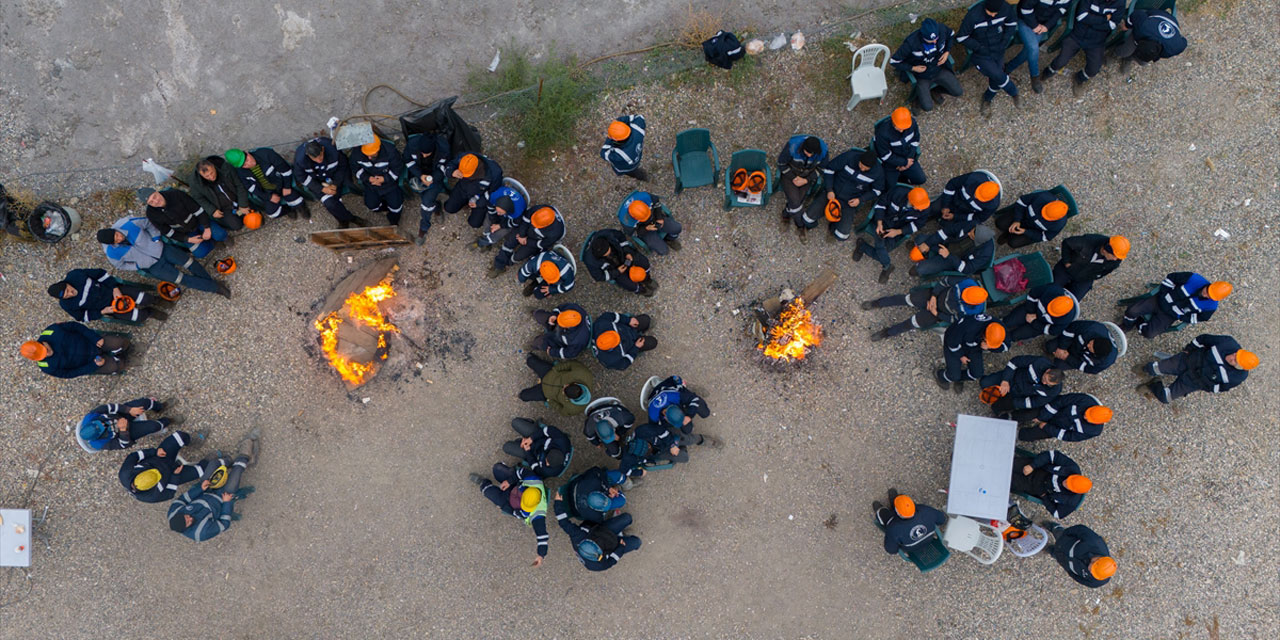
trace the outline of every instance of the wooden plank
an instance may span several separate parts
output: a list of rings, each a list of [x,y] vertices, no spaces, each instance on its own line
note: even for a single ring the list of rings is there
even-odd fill
[[[838,274],[832,269],[824,267],[817,277],[798,295],[804,302],[806,306],[810,305],[837,280]],[[782,310],[782,303],[776,294],[763,300],[761,305],[770,318],[776,318]]]
[[[348,229],[338,229],[313,232],[309,234],[309,239],[316,245],[335,251],[354,249],[394,246],[409,244],[411,239],[402,236],[394,226],[382,226]]]

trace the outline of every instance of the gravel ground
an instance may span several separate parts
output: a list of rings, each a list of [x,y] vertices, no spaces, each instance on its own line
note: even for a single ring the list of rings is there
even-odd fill
[[[1278,627],[1280,536],[1268,524],[1276,515],[1279,337],[1266,306],[1280,282],[1267,248],[1278,241],[1277,115],[1273,3],[1244,0],[1228,12],[1186,16],[1192,46],[1182,57],[1123,76],[1111,65],[1080,100],[1059,80],[1016,112],[1005,99],[985,121],[970,97],[920,116],[932,191],[952,175],[982,166],[1002,176],[1007,196],[1066,182],[1084,211],[1067,232],[1124,233],[1135,242],[1130,258],[1083,303],[1087,318],[1114,319],[1114,302],[1174,269],[1231,279],[1237,290],[1206,330],[1234,335],[1264,361],[1248,383],[1224,396],[1195,395],[1167,408],[1136,396],[1131,365],[1184,344],[1195,332],[1131,340],[1129,354],[1100,377],[1071,376],[1068,388],[1097,394],[1118,413],[1101,438],[1061,445],[1095,480],[1094,495],[1066,522],[1088,524],[1107,538],[1121,568],[1107,588],[1089,591],[1070,581],[1049,557],[1003,558],[989,568],[960,555],[927,576],[883,552],[867,506],[890,485],[942,507],[952,438],[945,424],[958,412],[981,413],[977,398],[940,392],[924,374],[940,356],[935,334],[913,335],[871,345],[866,335],[897,316],[858,310],[858,301],[912,286],[903,268],[884,286],[875,284],[875,264],[849,262],[850,246],[777,234],[776,210],[722,212],[720,191],[696,188],[668,201],[688,229],[682,253],[654,261],[663,289],[650,300],[582,279],[569,296],[590,311],[650,312],[661,344],[624,373],[598,371],[600,390],[634,405],[644,378],[678,373],[708,400],[714,412],[701,428],[727,441],[723,451],[694,450],[691,464],[656,476],[628,497],[644,547],[604,575],[583,572],[557,530],[546,566],[532,570],[533,536],[482,499],[464,477],[498,460],[511,416],[539,417],[577,434],[581,423],[517,401],[513,392],[533,382],[520,347],[536,332],[512,275],[486,281],[484,257],[464,248],[473,233],[456,217],[435,226],[425,248],[403,248],[392,317],[404,330],[380,376],[351,394],[318,361],[310,319],[333,284],[375,255],[335,256],[303,241],[327,219],[275,222],[236,243],[231,302],[194,292],[167,324],[133,330],[146,352],[126,377],[57,381],[39,375],[15,354],[1,363],[8,417],[0,447],[0,502],[49,510],[47,547],[37,545],[30,583],[12,569],[1,574],[0,623],[14,637],[169,636],[174,628],[213,627],[230,637],[517,637],[1013,637],[1031,630],[1045,638],[1271,638]],[[750,81],[734,89],[721,82],[662,83],[603,95],[598,118],[578,130],[579,146],[535,164],[495,153],[534,193],[565,211],[575,249],[592,229],[613,225],[616,206],[634,185],[606,174],[595,152],[601,123],[620,112],[638,110],[649,120],[648,166],[663,196],[672,180],[664,155],[679,128],[709,126],[725,162],[732,150],[758,146],[773,155],[787,134],[819,132],[837,149],[862,144],[890,104],[843,110],[847,88],[799,86],[796,78],[817,53],[769,56]],[[263,460],[246,478],[258,488],[231,531],[197,547],[166,530],[161,506],[131,502],[115,480],[120,454],[83,454],[67,430],[92,404],[146,394],[179,397],[190,428],[209,429],[209,447],[230,447],[252,425],[264,427]],[[785,286],[803,287],[825,265],[842,276],[814,307],[827,339],[804,366],[777,368],[759,362],[738,309]],[[13,346],[61,316],[43,288],[70,267],[106,264],[86,235],[62,247],[0,244],[6,317],[2,341]],[[85,200],[88,229],[110,215],[100,201]],[[486,130],[491,149],[512,149],[517,140]],[[574,470],[602,461],[594,451],[579,450]],[[978,75],[962,77],[968,95],[981,93]]]

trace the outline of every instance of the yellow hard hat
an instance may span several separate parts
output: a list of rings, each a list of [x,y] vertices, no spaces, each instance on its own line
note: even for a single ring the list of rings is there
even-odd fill
[[[162,478],[162,474],[157,469],[148,469],[141,472],[134,477],[133,482],[134,488],[140,491],[146,491],[156,486]]]
[[[520,500],[521,509],[526,512],[531,512],[539,506],[542,496],[542,491],[536,487],[526,487],[522,492]]]

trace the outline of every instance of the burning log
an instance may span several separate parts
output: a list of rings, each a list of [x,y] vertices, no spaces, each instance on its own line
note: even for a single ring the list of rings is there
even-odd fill
[[[320,314],[313,323],[319,334],[320,346],[329,363],[347,384],[349,388],[359,387],[375,375],[382,361],[388,357],[387,333],[399,333],[399,329],[384,316],[379,304],[397,295],[391,283],[398,266],[395,258],[389,258],[371,264],[353,273],[341,282],[329,296]]]
[[[821,345],[822,327],[814,321],[809,306],[836,281],[838,275],[830,269],[826,269],[797,296],[789,289],[784,289],[779,296],[766,299],[752,308],[757,320],[751,326],[752,334],[758,341],[757,347],[769,360],[787,362],[803,360],[812,348]]]

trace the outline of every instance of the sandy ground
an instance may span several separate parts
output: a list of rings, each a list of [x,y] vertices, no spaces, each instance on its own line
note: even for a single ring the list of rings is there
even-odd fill
[[[1094,495],[1066,522],[1088,524],[1107,538],[1121,568],[1107,588],[1088,591],[1069,580],[1047,554],[984,566],[962,555],[925,576],[882,550],[868,507],[890,485],[942,507],[953,437],[945,424],[959,412],[982,412],[976,396],[940,392],[924,374],[940,357],[938,336],[922,333],[871,345],[866,335],[899,315],[858,310],[858,301],[911,286],[903,267],[886,286],[875,284],[875,264],[849,262],[850,247],[777,232],[776,210],[722,212],[722,191],[698,188],[668,200],[688,229],[682,253],[656,261],[661,293],[647,300],[583,279],[567,297],[591,310],[652,313],[661,345],[624,373],[598,371],[601,394],[618,396],[633,407],[645,377],[677,373],[708,399],[714,415],[700,427],[728,443],[722,451],[695,450],[690,465],[660,473],[628,496],[643,547],[605,574],[590,574],[574,561],[565,536],[553,527],[548,562],[535,571],[532,534],[483,499],[465,477],[498,461],[512,416],[540,417],[576,435],[581,423],[517,401],[515,391],[532,383],[521,346],[536,332],[513,276],[485,280],[486,259],[464,248],[473,233],[456,217],[437,224],[423,248],[405,247],[391,313],[406,335],[377,379],[349,394],[318,360],[310,322],[316,306],[342,276],[379,255],[336,256],[304,241],[329,218],[318,206],[314,222],[279,221],[239,240],[232,301],[193,293],[166,324],[133,330],[146,352],[126,377],[60,381],[41,376],[16,354],[4,360],[6,418],[0,454],[0,501],[48,511],[48,546],[38,545],[29,583],[15,570],[0,572],[0,624],[5,637],[166,637],[198,627],[229,637],[856,637],[1269,638],[1280,624],[1280,539],[1275,530],[1279,344],[1270,309],[1280,278],[1267,248],[1277,243],[1277,122],[1273,4],[1253,0],[1227,12],[1187,16],[1191,47],[1184,56],[1123,76],[1111,65],[1080,100],[1059,80],[1016,112],[1003,98],[987,121],[970,97],[920,117],[932,192],[950,176],[982,166],[1001,175],[1009,196],[1064,182],[1084,210],[1067,232],[1124,233],[1135,242],[1130,258],[1083,303],[1086,318],[1115,319],[1114,302],[1170,271],[1191,269],[1233,281],[1237,290],[1205,330],[1234,335],[1264,361],[1245,385],[1223,396],[1195,395],[1169,408],[1139,398],[1131,368],[1158,350],[1176,350],[1197,332],[1131,339],[1129,353],[1100,377],[1071,376],[1067,388],[1097,394],[1118,413],[1101,438],[1061,445],[1095,480]],[[614,208],[635,185],[607,174],[596,154],[601,122],[633,108],[649,118],[648,165],[663,196],[673,183],[665,156],[679,128],[709,126],[725,163],[733,149],[758,146],[773,155],[787,134],[819,132],[838,150],[863,143],[890,103],[843,110],[847,88],[798,86],[795,78],[818,53],[771,57],[738,89],[711,80],[656,84],[604,95],[597,121],[581,125],[579,145],[518,176],[567,215],[575,249],[592,229],[614,225]],[[146,394],[177,397],[190,427],[210,430],[210,447],[228,448],[253,425],[264,428],[263,460],[246,478],[258,488],[231,531],[199,546],[166,530],[162,506],[131,501],[115,480],[120,454],[85,455],[66,429],[94,404]],[[825,265],[842,275],[814,308],[827,340],[804,366],[778,369],[758,360],[739,308],[786,285],[803,286]],[[88,239],[55,247],[3,243],[4,344],[14,345],[63,316],[43,289],[68,268],[106,263]],[[497,128],[485,132],[493,150],[511,149],[516,141]],[[602,461],[594,451],[578,450],[575,471]],[[970,72],[962,81],[972,97],[986,84]],[[91,226],[108,214],[86,200]],[[533,167],[497,150],[500,162]]]

